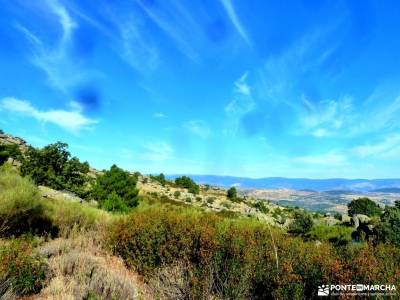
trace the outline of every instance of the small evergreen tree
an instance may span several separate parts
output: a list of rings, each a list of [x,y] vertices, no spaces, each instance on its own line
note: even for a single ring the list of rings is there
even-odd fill
[[[34,182],[38,185],[44,185],[59,190],[67,190],[73,192],[82,197],[86,196],[87,192],[87,188],[86,184],[88,180],[87,174],[89,170],[89,166],[87,162],[81,163],[77,157],[70,158],[71,156],[66,143],[58,142],[57,143],[48,145],[41,149],[30,147],[27,150],[22,161],[21,170],[22,175],[31,177]]]
[[[126,206],[130,208],[134,207],[138,205],[138,197],[137,199],[138,191],[136,188],[136,178],[120,168],[114,165],[107,171],[105,171],[103,175],[98,177],[92,191],[93,198],[97,200],[102,207],[103,202],[109,199],[110,195],[114,193],[122,199]]]
[[[237,196],[237,189],[234,187],[232,187],[228,189],[227,194],[228,199],[232,200],[232,201],[236,200]]]

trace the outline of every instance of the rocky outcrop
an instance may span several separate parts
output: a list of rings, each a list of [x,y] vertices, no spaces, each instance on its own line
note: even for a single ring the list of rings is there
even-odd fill
[[[25,140],[19,137],[14,137],[10,135],[6,134],[0,134],[0,143],[11,144],[15,144],[19,146],[26,146],[27,144]]]
[[[70,192],[66,191],[59,191],[43,186],[39,186],[39,190],[42,197],[45,198],[59,200],[65,200],[74,202],[78,202],[82,203],[83,199]]]
[[[370,221],[372,221],[371,218],[365,215],[361,214],[356,214],[352,216],[351,223],[355,230],[352,234],[353,239],[356,240],[367,239],[373,234],[374,224]]]
[[[369,224],[371,220],[368,216],[361,214],[356,214],[352,216],[351,221],[351,225],[356,229],[361,225],[369,225]]]
[[[351,217],[346,214],[342,214],[341,217],[341,221],[344,223],[351,223]]]

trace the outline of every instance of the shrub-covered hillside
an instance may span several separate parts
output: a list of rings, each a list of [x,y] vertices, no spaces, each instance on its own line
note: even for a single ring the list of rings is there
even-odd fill
[[[332,217],[293,208],[276,206],[264,201],[244,198],[234,187],[228,190],[198,185],[187,176],[173,181],[166,180],[163,175],[149,176],[128,172],[116,166],[99,172],[71,156],[65,144],[58,143],[36,150],[28,146],[13,148],[20,151],[9,151],[0,168],[0,297],[7,299],[29,297],[33,299],[306,299],[315,298],[318,286],[325,284],[400,284],[400,201],[393,207],[380,207],[368,198],[354,199],[349,205],[349,216],[339,215]]]

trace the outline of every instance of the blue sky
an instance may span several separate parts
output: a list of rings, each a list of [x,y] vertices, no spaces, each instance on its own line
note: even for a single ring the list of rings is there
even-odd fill
[[[171,1],[64,1],[60,0],[14,1],[0,0],[0,129],[24,138],[33,145],[40,146],[59,140],[67,142],[73,154],[99,168],[106,168],[115,163],[127,169],[150,173],[168,173],[207,174],[261,177],[279,176],[321,178],[339,177],[350,178],[382,178],[399,177],[400,157],[400,6],[397,1],[291,1],[285,4],[280,1],[241,1],[237,0]]]

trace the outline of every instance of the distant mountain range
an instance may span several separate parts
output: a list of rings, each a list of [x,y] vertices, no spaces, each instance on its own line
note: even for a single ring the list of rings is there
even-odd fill
[[[228,176],[208,175],[188,175],[196,182],[200,184],[207,184],[224,187],[237,186],[238,188],[249,189],[287,189],[300,190],[329,191],[332,193],[339,190],[342,194],[344,191],[375,192],[400,192],[400,179],[344,179],[340,178],[326,179],[287,178],[282,177],[252,178]],[[168,175],[167,178],[172,179],[182,175]]]

